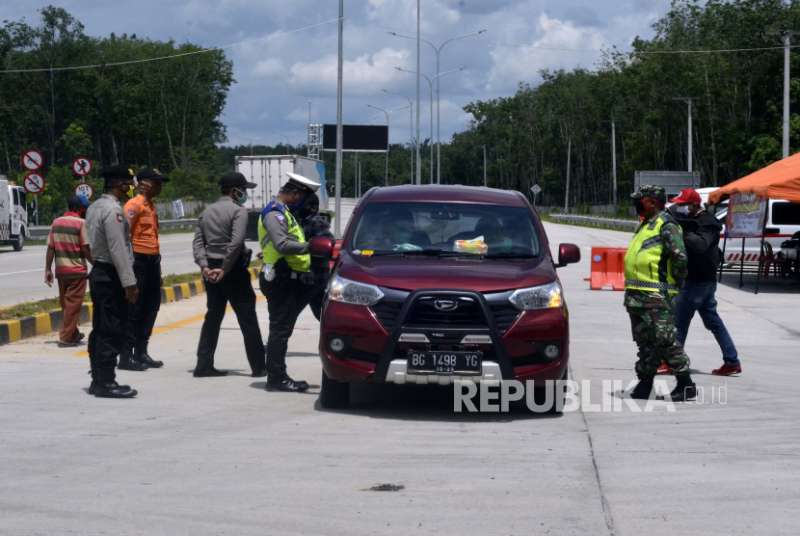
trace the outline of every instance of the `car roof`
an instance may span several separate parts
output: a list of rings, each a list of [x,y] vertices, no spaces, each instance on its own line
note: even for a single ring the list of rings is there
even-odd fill
[[[426,185],[422,186],[410,185],[382,187],[373,189],[369,196],[369,202],[454,202],[484,204],[493,204],[506,206],[525,207],[527,202],[517,191],[480,187],[456,185]]]

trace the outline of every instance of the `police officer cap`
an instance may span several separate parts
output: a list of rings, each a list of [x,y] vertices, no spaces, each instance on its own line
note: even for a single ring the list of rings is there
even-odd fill
[[[238,172],[231,172],[224,175],[220,178],[219,185],[222,189],[229,188],[254,188],[258,185],[247,181],[244,175]]]
[[[646,185],[641,187],[640,187],[639,191],[630,196],[634,199],[641,199],[647,197],[655,199],[663,203],[666,203],[667,196],[664,187],[655,185]]]
[[[286,172],[290,179],[285,185],[299,190],[311,192],[317,192],[320,188],[320,184],[304,176],[291,172]]]
[[[133,174],[131,170],[126,166],[120,165],[112,165],[114,166],[107,167],[102,170],[101,175],[106,182],[114,180],[129,180],[133,178]]]
[[[141,168],[136,175],[136,180],[151,180],[165,182],[169,181],[168,177],[164,176],[158,169],[154,168]]]

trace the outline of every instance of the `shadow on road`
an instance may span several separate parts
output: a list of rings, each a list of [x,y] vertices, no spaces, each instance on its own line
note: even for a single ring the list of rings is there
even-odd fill
[[[507,413],[497,412],[471,413],[466,411],[454,412],[453,386],[427,386],[411,385],[403,386],[392,384],[352,384],[350,394],[350,407],[346,409],[334,410],[323,408],[318,399],[313,407],[316,411],[366,417],[380,419],[415,421],[489,423],[558,418],[562,415],[530,413],[525,407],[513,405]]]
[[[800,294],[800,278],[796,276],[783,277],[771,275],[769,277],[761,279],[759,286],[759,294]],[[755,291],[757,279],[756,274],[752,273],[745,273],[743,280],[743,287],[739,288],[740,277],[738,273],[726,272],[720,284],[727,287],[751,293]]]

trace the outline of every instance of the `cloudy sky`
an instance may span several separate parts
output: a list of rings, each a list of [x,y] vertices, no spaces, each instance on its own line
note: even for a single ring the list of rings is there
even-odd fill
[[[139,0],[133,3],[116,0],[16,0],[0,3],[0,19],[37,21],[37,10],[49,2],[63,7],[84,23],[88,34],[97,36],[126,33],[162,40],[188,41],[204,46],[224,46],[234,65],[236,84],[232,87],[223,119],[230,144],[304,142],[309,103],[314,122],[335,122],[336,68],[338,0]],[[486,29],[485,34],[451,43],[441,53],[441,72],[464,68],[441,78],[442,138],[446,139],[469,124],[462,107],[470,101],[513,94],[520,81],[536,83],[542,68],[594,67],[601,55],[595,51],[612,45],[626,49],[634,36],[651,36],[651,24],[667,11],[670,0],[422,0],[422,36],[434,43]],[[415,0],[345,0],[345,80],[344,115],[346,123],[383,123],[384,115],[368,108],[367,104],[393,110],[391,140],[398,143],[409,140],[408,110],[396,110],[406,104],[403,98],[383,94],[382,89],[415,98],[415,76],[396,71],[395,67],[415,70],[415,41],[393,37],[389,32],[413,35],[416,27]],[[429,137],[429,115],[427,82],[422,81],[422,138]],[[422,46],[422,73],[435,75],[435,57],[430,46]]]

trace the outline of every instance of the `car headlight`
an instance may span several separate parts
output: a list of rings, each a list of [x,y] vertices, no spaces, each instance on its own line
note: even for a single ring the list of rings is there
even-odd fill
[[[330,300],[338,302],[356,305],[370,306],[375,304],[381,300],[385,295],[378,287],[349,280],[336,275],[331,279],[328,289],[328,296]]]
[[[556,308],[563,306],[562,289],[558,281],[553,283],[529,288],[519,289],[513,292],[509,299],[514,306],[523,311]]]

